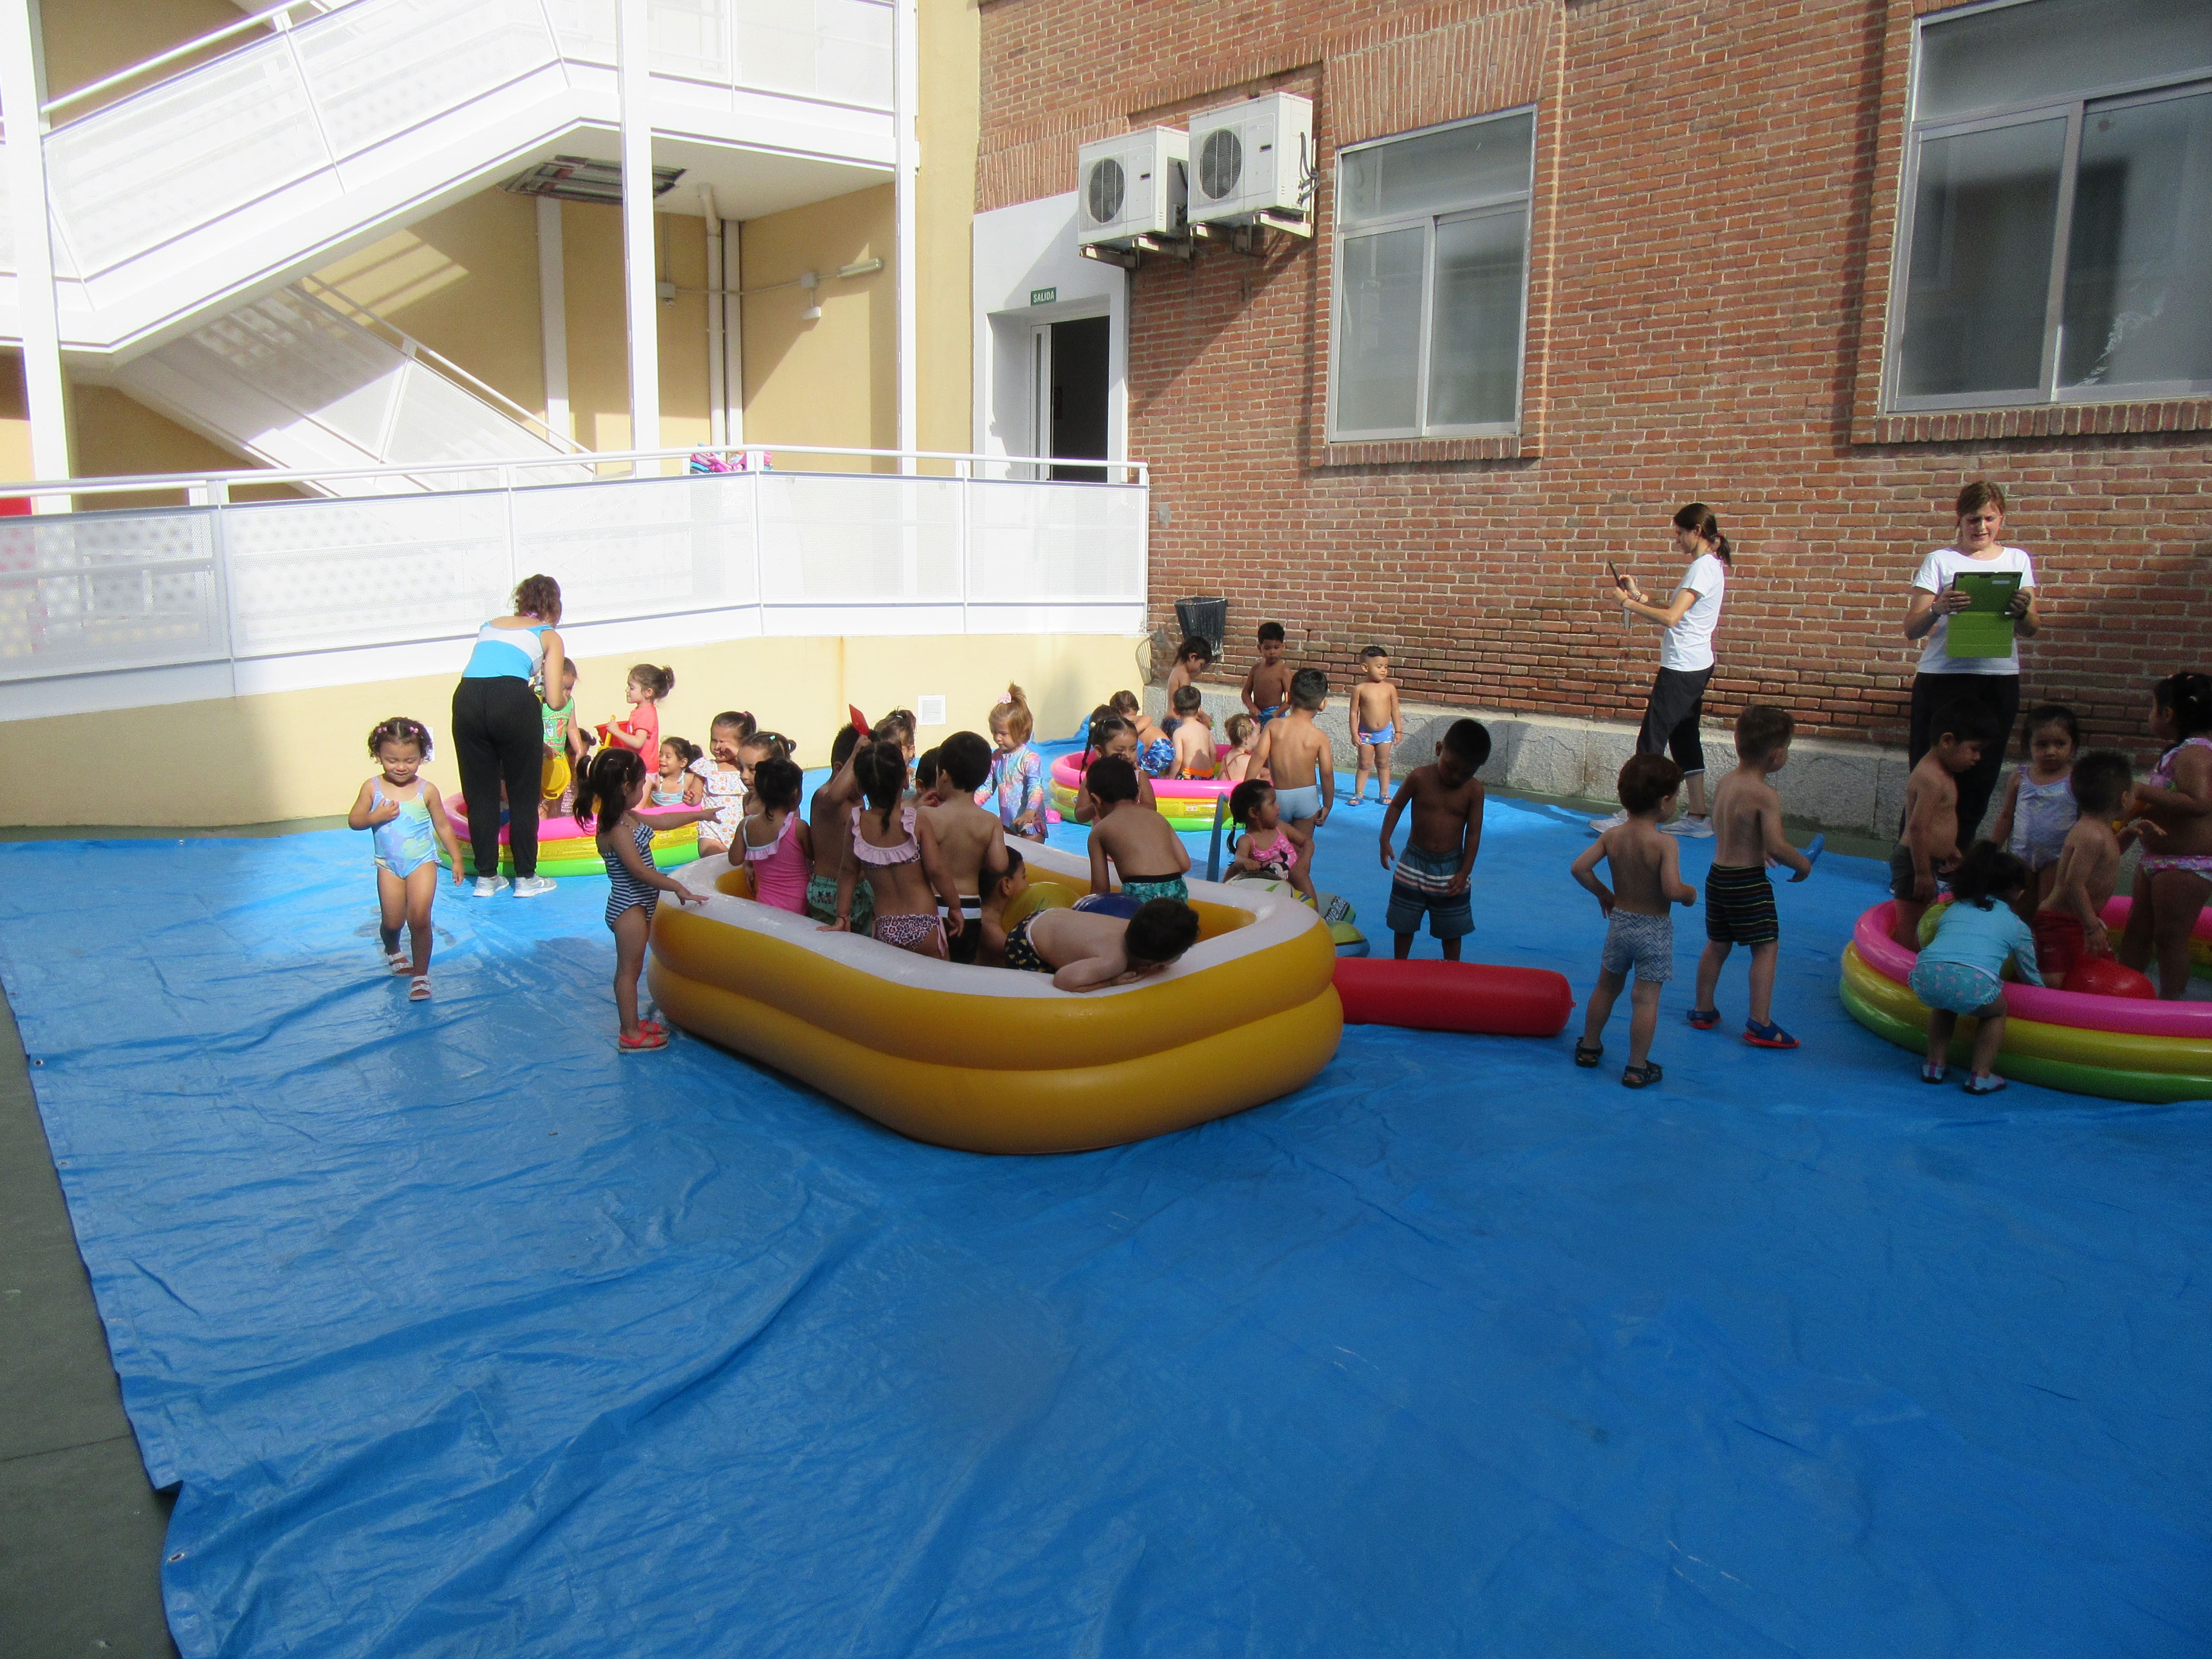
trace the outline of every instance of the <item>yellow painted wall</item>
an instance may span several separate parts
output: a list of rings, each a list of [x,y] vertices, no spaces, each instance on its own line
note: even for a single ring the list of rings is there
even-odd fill
[[[980,125],[980,9],[977,0],[920,0],[918,27],[920,94],[917,125],[921,162],[916,175],[917,352],[917,442],[921,448],[960,453],[972,447],[972,231]]]
[[[243,19],[247,10],[224,0],[46,0],[39,9],[48,97],[55,98]],[[218,55],[258,37],[246,34],[217,45],[208,55]],[[64,121],[89,112],[108,99],[103,98],[64,112]],[[198,59],[185,59],[161,72],[173,75]],[[125,86],[112,95],[127,96],[133,88]]]
[[[895,252],[894,191],[885,185],[746,222],[741,233],[745,441],[888,448],[897,444],[896,289],[890,266]],[[885,269],[868,276],[840,279],[838,268],[880,258]],[[782,287],[811,269],[823,279],[819,288]],[[817,301],[823,314],[809,322],[799,313]]]
[[[617,451],[630,447],[624,285],[620,210],[613,205],[563,203],[562,233],[570,399],[576,440],[590,448]],[[657,307],[663,448],[702,444],[708,441],[706,300],[702,294],[681,294]],[[705,288],[705,221],[695,216],[659,212],[654,216],[657,268],[661,277],[684,288]]]
[[[15,773],[44,780],[39,790],[10,791],[3,811],[12,825],[225,826],[343,813],[368,769],[365,735],[380,720],[397,714],[421,719],[441,738],[449,728],[451,696],[465,646],[454,645],[455,675],[0,723]],[[738,708],[797,740],[803,766],[826,765],[830,741],[849,702],[874,719],[895,705],[917,708],[923,695],[946,696],[950,724],[920,732],[923,748],[962,727],[980,731],[1009,678],[1024,684],[1045,737],[1064,736],[1113,690],[1136,684],[1135,653],[1146,642],[1112,635],[750,640],[652,653],[677,673],[677,688],[663,706],[662,732],[703,744],[714,714]],[[595,724],[623,712],[622,687],[635,658],[582,659],[578,690],[580,713]],[[176,755],[222,755],[222,764],[198,769],[190,790],[177,789]],[[442,790],[458,786],[450,751],[440,751],[428,773]]]

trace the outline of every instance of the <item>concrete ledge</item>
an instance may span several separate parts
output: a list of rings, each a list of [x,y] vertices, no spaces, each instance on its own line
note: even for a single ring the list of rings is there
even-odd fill
[[[1634,751],[1636,729],[1624,724],[1408,702],[1401,703],[1401,734],[1394,751],[1394,770],[1400,772],[1433,760],[1437,744],[1453,720],[1468,717],[1482,721],[1492,737],[1492,757],[1480,775],[1486,783],[1535,794],[1613,804],[1618,772]],[[1790,764],[1777,780],[1789,816],[1838,832],[1893,838],[1903,812],[1908,766],[1903,750],[1807,738],[1793,743]],[[1343,771],[1357,767],[1346,696],[1336,691],[1321,716]],[[1711,723],[1703,729],[1709,769],[1714,780],[1734,765],[1733,736],[1729,727]],[[1218,735],[1242,705],[1234,689],[1205,684],[1200,690]],[[1163,688],[1156,685],[1146,690],[1147,706],[1159,717],[1165,713]]]

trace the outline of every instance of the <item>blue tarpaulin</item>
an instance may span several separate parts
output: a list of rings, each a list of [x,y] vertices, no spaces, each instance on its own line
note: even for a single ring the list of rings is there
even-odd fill
[[[1743,954],[1723,981],[1721,1032],[1683,1024],[1701,926],[1681,911],[1651,1091],[1621,1088],[1625,1000],[1601,1071],[1573,1068],[1570,1033],[1549,1042],[1350,1029],[1336,1061],[1297,1096],[1185,1133],[1087,1156],[1000,1160],[917,1146],[702,1042],[617,1056],[602,880],[569,879],[545,900],[439,898],[435,1001],[411,1006],[376,954],[367,838],[336,830],[275,840],[44,843],[0,848],[0,964],[135,1427],[155,1481],[180,1486],[163,1576],[178,1644],[198,1656],[1178,1655],[2203,1656],[2212,1635],[2212,1106],[2114,1106],[2017,1085],[1993,1100],[1921,1085],[1911,1057],[1853,1025],[1836,1000],[1837,957],[1882,871],[1832,854],[1808,884],[1784,887],[1778,1019],[1806,1041],[1791,1054],[1742,1047]],[[1494,800],[1478,873],[1474,959],[1556,965],[1587,995],[1602,924],[1565,869],[1587,836],[1559,809]],[[1323,832],[1318,871],[1386,948],[1376,809],[1342,808]],[[1684,845],[1685,876],[1701,883],[1710,843]]]

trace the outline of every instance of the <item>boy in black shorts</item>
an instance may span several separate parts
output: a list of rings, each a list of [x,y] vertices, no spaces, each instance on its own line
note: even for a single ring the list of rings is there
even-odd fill
[[[1711,808],[1716,849],[1705,890],[1706,945],[1698,968],[1695,1004],[1686,1018],[1697,1030],[1714,1030],[1721,1020],[1714,1001],[1718,977],[1734,945],[1751,947],[1748,1018],[1742,1041],[1752,1046],[1780,1049],[1795,1048],[1799,1041],[1771,1021],[1771,1004],[1778,954],[1778,921],[1766,866],[1770,861],[1787,866],[1796,882],[1809,875],[1812,863],[1784,838],[1780,799],[1767,778],[1786,766],[1795,720],[1789,712],[1775,706],[1747,708],[1735,726],[1739,765],[1720,783]]]
[[[1473,930],[1469,882],[1481,835],[1485,792],[1474,775],[1489,757],[1492,742],[1486,727],[1473,720],[1459,720],[1447,731],[1433,763],[1416,769],[1405,778],[1389,808],[1380,833],[1382,865],[1390,869],[1395,862],[1391,840],[1399,817],[1410,801],[1413,811],[1406,851],[1397,857],[1386,922],[1394,933],[1394,957],[1406,960],[1424,914],[1446,960],[1460,961],[1464,936]]]

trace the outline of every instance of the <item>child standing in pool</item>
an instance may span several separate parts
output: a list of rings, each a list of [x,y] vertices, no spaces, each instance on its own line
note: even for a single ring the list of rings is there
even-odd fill
[[[639,1017],[637,988],[658,900],[662,893],[674,894],[681,903],[703,904],[705,900],[657,870],[649,851],[654,831],[712,818],[714,808],[657,814],[652,822],[641,816],[653,776],[635,750],[611,744],[597,753],[578,787],[574,815],[579,824],[588,827],[597,819],[596,845],[611,881],[604,920],[615,938],[617,951],[613,988],[620,1025],[617,1048],[625,1054],[665,1048],[669,1039],[664,1025]]]
[[[1245,678],[1240,693],[1246,709],[1263,728],[1285,712],[1291,692],[1294,670],[1282,660],[1286,648],[1286,634],[1281,623],[1267,622],[1260,625],[1256,637],[1259,660]]]
[[[1388,651],[1372,644],[1362,651],[1363,679],[1356,684],[1352,696],[1352,723],[1358,751],[1353,804],[1359,803],[1370,770],[1378,775],[1378,805],[1391,799],[1391,763],[1400,708],[1398,688],[1390,679]]]
[[[811,830],[799,812],[804,776],[799,768],[787,758],[764,757],[755,769],[753,797],[760,811],[744,820],[739,830],[744,862],[752,877],[757,901],[795,914],[805,914],[814,857]]]
[[[1404,854],[1396,857],[1387,921],[1394,934],[1394,958],[1407,960],[1423,915],[1446,960],[1461,960],[1464,938],[1474,927],[1469,888],[1472,866],[1480,849],[1486,795],[1476,775],[1491,754],[1491,739],[1486,727],[1473,720],[1460,720],[1447,731],[1435,762],[1409,774],[1388,810],[1381,832],[1381,862],[1386,869],[1394,866],[1392,839],[1400,815],[1410,804],[1413,816]]]
[[[2031,710],[2025,723],[2022,744],[2027,763],[2014,769],[1989,838],[2024,860],[2033,877],[2024,903],[2029,915],[2051,892],[2060,852],[2079,813],[2069,779],[2080,740],[2078,723],[2073,711],[2063,706],[2045,703]]]
[[[659,702],[672,692],[675,683],[672,669],[640,663],[630,670],[624,693],[631,711],[627,717],[599,728],[602,742],[623,747],[646,757],[657,756],[659,741]]]
[[[1094,895],[1112,891],[1108,865],[1120,876],[1120,892],[1140,902],[1163,897],[1188,902],[1185,878],[1191,859],[1176,832],[1163,816],[1139,805],[1136,769],[1121,757],[1107,757],[1095,760],[1085,775],[1085,787],[1093,803],[1093,823],[1090,841],[1091,884]]]
[[[2133,902],[2118,954],[2123,964],[2142,971],[2155,954],[2160,998],[2172,1000],[2185,995],[2190,973],[2190,941],[2199,914],[2212,891],[2212,678],[2200,673],[2177,673],[2159,682],[2153,691],[2150,724],[2154,735],[2167,744],[2148,781],[2136,785],[2133,802],[2143,837],[2143,851],[2134,881]]]
[[[850,810],[860,796],[854,763],[856,754],[873,744],[872,734],[848,723],[836,734],[830,749],[831,777],[815,790],[807,809],[815,863],[806,893],[807,914],[818,923],[830,924],[838,917],[840,882],[850,860],[848,827]],[[853,931],[868,932],[873,920],[873,893],[864,872],[856,874],[850,907]]]
[[[410,1000],[426,1000],[432,995],[428,970],[433,940],[431,916],[438,877],[437,845],[443,842],[456,886],[465,881],[458,840],[436,787],[418,775],[432,749],[428,729],[416,720],[396,716],[373,728],[367,744],[380,773],[362,785],[348,819],[350,829],[372,831],[380,906],[380,941],[391,973],[410,975]],[[400,954],[398,939],[403,921],[410,933],[412,957]]]
[[[1638,754],[1620,771],[1617,793],[1627,817],[1622,824],[1607,828],[1572,866],[1573,878],[1597,897],[1608,924],[1599,977],[1589,1000],[1583,1036],[1576,1043],[1574,1060],[1577,1066],[1595,1067],[1603,1054],[1602,1033],[1632,966],[1630,1059],[1620,1077],[1624,1086],[1639,1089],[1662,1081],[1662,1067],[1650,1060],[1662,985],[1672,976],[1674,939],[1671,905],[1695,903],[1698,893],[1679,877],[1679,842],[1657,827],[1674,810],[1684,774],[1672,759],[1662,754]],[[1609,890],[1594,873],[1601,860],[1608,862],[1614,885]]]
[[[698,842],[701,856],[725,854],[734,845],[743,817],[745,787],[740,758],[741,750],[757,731],[756,722],[749,712],[726,711],[715,716],[711,725],[707,754],[691,763],[689,769],[702,781],[702,803],[716,809],[701,828]]]
[[[1259,726],[1250,714],[1238,714],[1231,716],[1224,725],[1224,733],[1229,747],[1218,755],[1218,776],[1233,783],[1240,783],[1250,778],[1253,758],[1258,739]]]
[[[1173,693],[1170,701],[1175,719],[1169,724],[1173,740],[1173,765],[1171,775],[1177,779],[1212,779],[1217,770],[1216,750],[1210,718],[1203,710],[1201,693],[1196,685],[1188,684]]]
[[[2114,821],[2127,807],[2134,778],[2128,757],[2114,750],[2089,750],[2075,763],[2069,781],[2080,814],[2062,846],[2049,894],[2029,918],[2039,966],[2048,985],[2063,989],[2068,975],[2085,955],[2112,958],[2115,953],[2101,915],[2112,896],[2123,854],[2136,832],[2115,830]]]
[[[926,787],[921,799],[918,827],[947,884],[958,894],[968,924],[951,933],[948,941],[950,960],[972,963],[981,935],[975,923],[995,871],[1005,868],[1010,854],[1004,828],[996,814],[975,804],[975,793],[987,782],[993,746],[981,736],[970,731],[953,733],[933,752],[938,770],[937,799],[933,803]],[[917,763],[917,784],[921,781],[921,763]]]
[[[996,749],[985,784],[975,793],[977,805],[998,811],[1004,829],[1023,837],[1041,842],[1046,839],[1046,796],[1042,759],[1028,744],[1034,729],[1034,719],[1020,686],[1010,684],[1006,693],[991,712],[987,724]]]
[[[957,892],[951,890],[933,854],[916,835],[918,809],[903,799],[908,775],[905,759],[895,742],[879,739],[855,755],[852,764],[864,801],[849,811],[850,857],[840,878],[835,918],[825,931],[851,931],[854,888],[864,867],[874,892],[874,939],[926,957],[945,959],[947,933],[957,933],[965,925]]]

